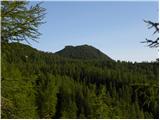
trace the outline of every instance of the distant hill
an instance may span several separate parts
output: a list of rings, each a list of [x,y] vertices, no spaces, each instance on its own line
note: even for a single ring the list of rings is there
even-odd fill
[[[64,57],[76,59],[86,59],[84,60],[89,59],[99,59],[112,60],[112,59],[99,50],[92,46],[88,45],[82,45],[80,46],[67,46],[63,49],[55,53],[56,54],[57,54]]]

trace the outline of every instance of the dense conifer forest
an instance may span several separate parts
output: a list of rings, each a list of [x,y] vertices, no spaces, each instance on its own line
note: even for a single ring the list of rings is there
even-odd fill
[[[2,43],[1,61],[2,69],[1,85],[2,105],[1,117],[4,118],[56,118],[96,118],[138,118],[146,119],[153,118],[159,118],[159,84],[159,62],[148,62],[136,63],[120,61],[116,61],[104,54],[102,52],[91,46],[86,45],[77,47],[69,46],[58,52],[54,53],[50,53],[37,50],[29,46],[18,43]]]

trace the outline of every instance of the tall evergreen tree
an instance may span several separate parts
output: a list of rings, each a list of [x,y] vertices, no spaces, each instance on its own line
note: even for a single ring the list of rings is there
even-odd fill
[[[39,3],[35,5],[30,5],[30,8],[29,6],[29,2],[25,1],[1,1],[1,38],[2,42],[16,42],[25,41],[29,44],[28,39],[31,39],[35,41],[39,37],[41,33],[39,32],[38,31],[38,27],[45,22],[41,21],[43,20],[45,13],[45,8],[41,7],[40,4],[42,3]]]

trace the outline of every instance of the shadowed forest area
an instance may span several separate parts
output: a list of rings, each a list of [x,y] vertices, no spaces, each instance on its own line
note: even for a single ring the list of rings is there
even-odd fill
[[[1,118],[8,119],[39,119],[84,119],[159,119],[159,61],[147,62],[129,62],[117,60],[117,61],[108,56],[93,46],[85,44],[86,45],[72,46],[65,46],[65,48],[55,53],[41,51],[34,48],[29,45],[22,44],[21,41],[25,41],[29,43],[28,38],[36,41],[40,34],[38,31],[38,26],[44,23],[42,21],[45,14],[45,9],[38,4],[29,8],[24,7],[29,4],[23,1],[19,2],[11,2],[3,1],[1,6],[2,12],[2,21],[1,52]],[[160,43],[156,42],[156,47]]]

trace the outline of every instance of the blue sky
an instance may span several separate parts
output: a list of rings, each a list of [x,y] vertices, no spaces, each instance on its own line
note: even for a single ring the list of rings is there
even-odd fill
[[[153,30],[148,30],[146,25],[143,21],[143,19],[157,21],[158,19],[158,2],[106,2],[59,2],[50,1],[44,2],[42,6],[46,8],[47,12],[45,20],[47,22],[41,26],[39,30],[43,34],[40,36],[39,43],[31,42],[32,46],[40,50],[44,51],[55,52],[62,49],[67,45],[73,45],[73,46],[86,44],[91,45],[99,49],[106,54],[112,58],[116,60],[135,61],[139,62],[142,61],[148,61],[155,60],[158,56],[158,49],[153,49],[146,47],[146,45],[139,42],[145,40],[145,38],[155,38],[152,34]]]

